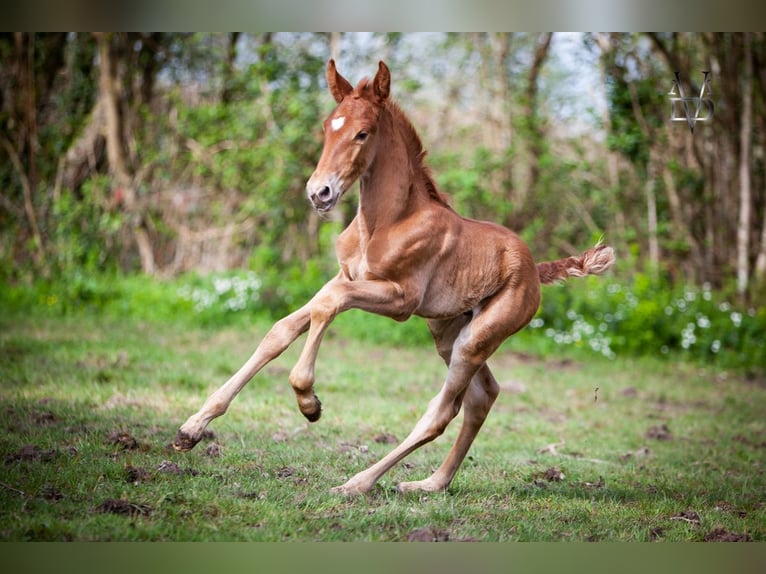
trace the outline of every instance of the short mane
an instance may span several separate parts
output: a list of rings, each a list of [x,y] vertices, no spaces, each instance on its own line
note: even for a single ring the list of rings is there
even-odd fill
[[[448,199],[438,190],[434,181],[429,167],[425,165],[424,160],[427,153],[417,132],[409,119],[395,101],[388,100],[386,104],[386,109],[389,110],[395,121],[401,129],[404,136],[408,150],[421,177],[424,185],[430,197],[442,204],[449,207]]]
[[[414,165],[422,178],[422,182],[430,197],[449,208],[449,203],[445,195],[438,191],[430,170],[425,164],[424,160],[427,153],[417,132],[409,119],[396,102],[388,99],[384,107],[390,112],[395,122],[402,130],[407,148]],[[351,97],[360,97],[362,92],[373,89],[369,78],[364,78],[358,83]]]

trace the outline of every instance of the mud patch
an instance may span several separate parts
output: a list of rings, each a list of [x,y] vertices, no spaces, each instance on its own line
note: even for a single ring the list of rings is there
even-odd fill
[[[36,412],[32,414],[32,420],[34,424],[40,426],[44,426],[54,424],[59,422],[60,420],[55,414],[49,411],[45,411],[41,412]]]
[[[665,533],[663,527],[655,527],[650,530],[649,535],[649,541],[659,541],[664,537]]]
[[[138,484],[146,481],[150,479],[150,475],[145,469],[129,465],[125,467],[125,478],[126,482],[133,484]]]
[[[741,434],[736,434],[732,440],[745,446],[757,449],[761,449],[766,448],[766,441],[760,441],[752,439],[746,436]]]
[[[215,458],[220,456],[221,452],[221,448],[219,444],[213,441],[207,448],[205,452],[206,456]]]
[[[375,443],[384,444],[398,444],[399,440],[393,434],[384,432],[374,437],[373,440]]]
[[[53,486],[49,485],[45,485],[40,492],[40,496],[45,500],[52,501],[58,501],[63,499],[64,497],[63,493]]]
[[[167,460],[163,460],[157,468],[157,472],[165,474],[182,475],[198,476],[199,472],[193,469],[189,468],[183,469],[177,464],[171,461]]]
[[[5,457],[5,463],[8,464],[19,461],[34,462],[47,462],[53,459],[56,455],[56,450],[54,449],[44,450],[35,445],[25,445],[16,452],[10,454]]]
[[[107,443],[118,447],[124,450],[135,450],[141,448],[138,442],[129,432],[121,430],[116,430],[111,432],[107,438]]]
[[[729,532],[722,528],[716,528],[705,535],[703,540],[706,542],[751,542],[752,540],[748,534],[738,534]]]
[[[123,515],[126,516],[149,516],[153,509],[148,505],[132,503],[132,502],[122,499],[112,499],[110,498],[101,503],[95,510],[100,513]]]
[[[278,479],[285,480],[289,479],[296,484],[305,484],[309,481],[304,477],[299,475],[294,467],[287,466],[276,470],[275,474]]]
[[[719,501],[712,509],[719,512],[729,513],[737,516],[741,518],[747,518],[748,512],[744,510],[740,510],[736,508],[731,504],[725,501]]]
[[[429,528],[422,528],[416,529],[410,532],[407,537],[407,542],[446,542],[450,540],[449,532],[445,530],[427,527]]]
[[[669,441],[673,439],[672,433],[669,428],[666,424],[651,426],[646,432],[645,435],[646,438],[651,439],[665,441]]]
[[[549,467],[545,472],[543,476],[547,482],[560,482],[564,480],[565,476],[563,472],[559,468],[555,467]]]
[[[606,485],[605,480],[603,476],[599,476],[598,480],[594,482],[590,482],[586,481],[579,483],[584,487],[592,489],[597,489],[604,488]]]
[[[626,462],[632,459],[638,459],[645,458],[651,456],[651,450],[647,447],[641,447],[635,451],[631,451],[624,454],[619,457],[622,462]]]
[[[670,520],[684,522],[695,525],[700,525],[701,521],[700,516],[696,511],[692,510],[682,511],[680,514],[671,517]]]
[[[550,482],[562,482],[565,478],[565,474],[557,467],[551,467],[544,471],[536,473],[532,476],[532,481],[535,486],[546,488]]]

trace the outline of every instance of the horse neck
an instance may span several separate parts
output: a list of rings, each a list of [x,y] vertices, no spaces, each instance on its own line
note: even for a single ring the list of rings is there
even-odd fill
[[[398,124],[399,119],[386,109],[379,123],[379,136],[378,149],[374,160],[360,180],[360,192],[359,209],[360,223],[370,235],[379,227],[393,224],[405,218],[417,208],[421,200],[428,197],[422,185],[418,185],[420,164],[411,152],[405,133]]]

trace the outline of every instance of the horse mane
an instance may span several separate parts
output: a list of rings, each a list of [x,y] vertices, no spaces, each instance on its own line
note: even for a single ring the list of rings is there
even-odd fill
[[[412,159],[416,174],[420,176],[421,182],[431,198],[445,206],[450,207],[447,197],[438,190],[435,183],[430,169],[424,162],[427,152],[423,145],[420,137],[412,123],[396,102],[387,98],[384,108],[390,112],[395,124],[401,129],[409,155]],[[354,92],[358,98],[363,91],[372,90],[372,85],[367,77],[359,82]]]
[[[438,190],[435,183],[430,169],[424,162],[427,152],[423,145],[420,137],[412,123],[396,102],[388,100],[386,104],[386,108],[391,114],[395,122],[401,130],[416,172],[420,177],[423,185],[431,198],[444,205],[449,207],[448,201],[445,195]]]

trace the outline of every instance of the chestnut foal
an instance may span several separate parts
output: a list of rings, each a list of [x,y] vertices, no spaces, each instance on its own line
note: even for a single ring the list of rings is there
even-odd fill
[[[318,350],[327,327],[337,315],[353,307],[402,321],[414,314],[426,318],[440,356],[448,366],[445,382],[407,438],[380,461],[331,490],[348,496],[369,491],[383,474],[411,452],[439,436],[463,407],[464,417],[458,437],[442,465],[426,480],[398,484],[399,491],[439,491],[448,487],[500,391],[486,361],[504,340],[526,326],[540,304],[540,284],[603,272],[614,263],[614,251],[600,244],[579,256],[536,265],[528,248],[516,234],[494,223],[466,219],[457,214],[439,193],[423,160],[425,152],[415,130],[398,106],[389,99],[390,71],[382,61],[373,80],[362,80],[355,88],[337,72],[334,60],[329,60],[326,72],[329,89],[338,105],[324,123],[324,147],[318,164],[306,186],[308,197],[319,213],[329,212],[355,181],[360,179],[359,213],[337,239],[336,250],[341,270],[306,305],[274,324],[248,361],[181,426],[173,443],[177,450],[190,450],[201,438],[207,423],[224,413],[235,396],[262,367],[282,353],[300,335],[308,330],[305,346],[289,377],[301,412],[311,422],[319,420],[322,405],[314,392],[314,368]]]

